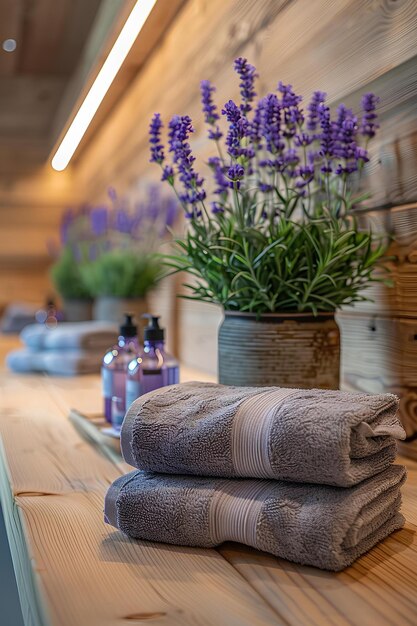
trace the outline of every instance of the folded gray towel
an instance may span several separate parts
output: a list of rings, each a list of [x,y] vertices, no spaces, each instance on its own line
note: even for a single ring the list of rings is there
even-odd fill
[[[93,321],[71,323],[61,322],[54,327],[50,328],[40,324],[33,324],[25,327],[21,333],[20,338],[27,347],[38,350],[43,349],[71,349],[80,348],[101,351],[105,350],[117,341],[118,330],[116,325],[110,323]]]
[[[155,472],[230,477],[255,477],[346,486],[355,484],[387,468],[396,456],[396,438],[405,438],[405,432],[397,416],[398,400],[393,394],[367,395],[325,390],[301,390],[273,388],[239,388],[206,383],[187,383],[163,388],[145,395],[134,402],[127,413],[122,427],[121,440],[123,456],[127,462],[137,468]]]
[[[105,520],[133,538],[189,546],[214,547],[226,541],[237,541],[295,562],[336,571],[343,569],[393,531],[403,526],[404,519],[399,510],[401,500],[400,486],[405,479],[405,467],[391,466],[381,473],[348,490],[335,487],[250,479],[226,479],[148,474],[140,471],[134,471],[117,479],[109,489],[105,501]]]
[[[78,350],[55,350],[35,351],[27,349],[21,349],[10,352],[6,357],[6,365],[13,371],[18,373],[44,372],[52,375],[65,376],[73,376],[83,374],[97,373],[100,371],[103,353],[97,352]]]

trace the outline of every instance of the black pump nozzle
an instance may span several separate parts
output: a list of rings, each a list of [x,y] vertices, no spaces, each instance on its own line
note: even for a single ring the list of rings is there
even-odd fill
[[[133,315],[128,313],[124,313],[125,318],[124,322],[120,327],[120,335],[126,337],[135,337],[137,334],[137,327],[133,322]]]
[[[155,341],[164,341],[164,329],[159,327],[159,320],[160,316],[157,316],[149,314],[143,314],[142,318],[148,319],[148,326],[144,330],[144,340]]]

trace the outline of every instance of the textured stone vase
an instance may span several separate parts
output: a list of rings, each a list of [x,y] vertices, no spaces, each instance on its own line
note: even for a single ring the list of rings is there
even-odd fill
[[[66,299],[66,297],[63,301],[63,306],[64,310],[65,320],[69,322],[74,322],[87,321],[92,319],[93,300],[89,299]]]
[[[339,389],[340,347],[339,329],[332,313],[323,313],[315,317],[310,314],[264,314],[257,319],[255,314],[225,311],[225,317],[219,329],[218,348],[219,382],[223,384],[243,386],[279,386],[286,387]]]
[[[107,296],[101,296],[96,298],[93,310],[93,316],[95,320],[113,322],[120,324],[123,322],[125,312],[135,316],[135,324],[143,325],[142,315],[148,312],[147,307],[147,302],[146,298],[122,298]]]

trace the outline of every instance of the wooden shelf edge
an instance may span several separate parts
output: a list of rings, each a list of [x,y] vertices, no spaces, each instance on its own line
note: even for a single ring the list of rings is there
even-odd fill
[[[50,626],[51,622],[47,616],[46,608],[43,603],[35,570],[32,565],[25,538],[24,521],[11,489],[5,450],[0,437],[0,501],[2,508],[7,537],[8,539],[22,613],[25,626]]]

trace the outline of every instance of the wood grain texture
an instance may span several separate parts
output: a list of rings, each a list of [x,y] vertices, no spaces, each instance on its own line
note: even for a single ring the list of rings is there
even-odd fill
[[[53,125],[51,148],[58,138],[63,136],[96,77],[129,15],[135,4],[135,0],[103,0],[87,44],[77,68],[68,84]],[[129,88],[138,72],[163,37],[185,0],[171,0],[167,2],[157,2],[127,56],[115,79],[104,98],[77,150],[76,158],[95,135],[97,131]]]
[[[48,621],[51,625],[70,626],[118,625],[123,621],[139,623],[150,619],[155,624],[220,625],[279,625],[284,623],[231,565],[215,551],[149,544],[130,541],[103,522],[103,497],[108,486],[120,473],[120,469],[96,452],[80,438],[68,421],[62,407],[66,406],[65,394],[58,400],[60,386],[82,397],[83,380],[63,380],[51,391],[52,383],[41,377],[27,377],[3,376],[1,383],[1,433],[14,501],[20,512],[24,536],[28,546],[28,556],[36,575],[36,594],[38,607],[44,602]],[[98,379],[90,379],[97,400]],[[16,537],[16,551],[23,539],[21,534]],[[22,580],[19,585],[20,590],[27,588]]]
[[[336,3],[329,0],[297,1],[292,2],[267,0],[256,3],[240,0],[225,3],[220,0],[190,0],[178,16],[161,44],[140,72],[123,99],[81,157],[78,169],[80,180],[92,197],[102,194],[109,180],[122,189],[129,188],[139,177],[150,176],[156,178],[159,173],[148,164],[147,127],[152,113],[157,109],[166,117],[176,113],[190,113],[197,131],[192,143],[198,157],[204,156],[208,143],[201,121],[199,83],[202,78],[212,79],[217,87],[216,100],[221,104],[238,93],[238,82],[233,73],[232,62],[237,55],[245,54],[255,63],[261,75],[260,93],[274,88],[279,79],[290,82],[307,97],[316,88],[328,91],[330,103],[335,105],[343,99],[358,106],[359,93],[376,88],[382,100],[381,108],[383,129],[379,138],[374,144],[370,178],[367,182],[377,193],[374,206],[417,198],[412,153],[414,126],[417,116],[415,74],[415,48],[417,41],[417,15],[413,0],[379,0],[375,1],[343,0]],[[396,150],[401,157],[401,163],[391,160]],[[199,32],[199,37],[189,38],[189,32]],[[180,45],[185,36],[188,45]]]
[[[40,168],[23,176],[0,176],[0,305],[17,300],[42,304],[47,296],[52,290],[48,275],[48,269],[51,263],[51,259],[48,253],[48,239],[58,240],[59,234],[58,226],[62,212],[75,198],[78,190],[74,189],[70,171],[59,174],[48,168]]]
[[[341,388],[346,390],[376,393],[391,391],[401,398],[400,415],[408,437],[413,438],[417,432],[417,318],[382,317],[371,313],[339,313],[337,319],[341,332],[342,357],[341,362]]]
[[[46,377],[3,375],[0,385],[0,431],[3,444],[2,458],[7,461],[8,474],[2,473],[1,493],[7,516],[9,538],[14,548],[20,592],[26,598],[25,623],[37,626],[47,623],[51,626],[96,626],[149,622],[154,624],[199,626],[226,625],[345,626],[355,624],[370,626],[414,626],[416,622],[417,598],[415,593],[417,558],[417,463],[408,460],[409,477],[404,489],[404,511],[408,524],[343,572],[336,574],[296,565],[236,544],[225,544],[218,550],[203,550],[132,541],[105,525],[102,519],[103,497],[108,484],[124,469],[99,454],[73,430],[65,416],[75,401],[83,410],[98,410],[100,405],[98,376],[53,380]],[[195,378],[196,371],[185,371],[185,378]],[[2,340],[2,348],[11,347],[12,341]]]
[[[414,0],[322,0],[264,1],[234,0],[225,3],[220,0],[189,0],[170,27],[169,31],[132,82],[129,89],[80,156],[76,166],[75,177],[90,199],[101,199],[110,180],[122,193],[144,188],[148,180],[159,180],[159,169],[148,163],[148,125],[152,113],[159,110],[166,122],[173,113],[190,114],[195,128],[191,143],[197,158],[197,168],[207,175],[204,163],[212,150],[202,119],[199,88],[200,79],[211,79],[217,88],[215,98],[220,107],[229,97],[238,97],[238,81],[232,69],[233,58],[246,55],[256,66],[260,74],[259,95],[274,88],[279,80],[290,83],[307,98],[315,88],[326,91],[333,109],[342,101],[358,112],[361,93],[374,90],[380,97],[381,128],[379,135],[371,145],[371,163],[361,184],[373,194],[367,208],[378,208],[409,203],[404,209],[394,208],[387,216],[401,235],[407,237],[408,226],[414,218],[417,196],[416,140],[417,136],[417,83],[416,76],[417,12]],[[216,372],[216,330],[220,317],[200,304],[180,302],[179,306],[178,343],[181,358],[212,373]],[[377,298],[377,305],[362,305],[359,310],[369,312],[383,309],[397,315],[412,315],[416,307],[415,294],[416,274],[412,251],[415,242],[410,242],[411,257],[400,259],[394,268],[395,289],[389,291],[375,286],[369,293]],[[406,249],[401,241],[399,252]]]
[[[374,391],[381,391],[393,386],[414,386],[417,379],[417,319],[380,317],[369,315],[351,315],[343,313],[336,316],[341,330],[343,346],[342,361],[342,369],[345,381],[360,385],[360,379],[374,380]]]

